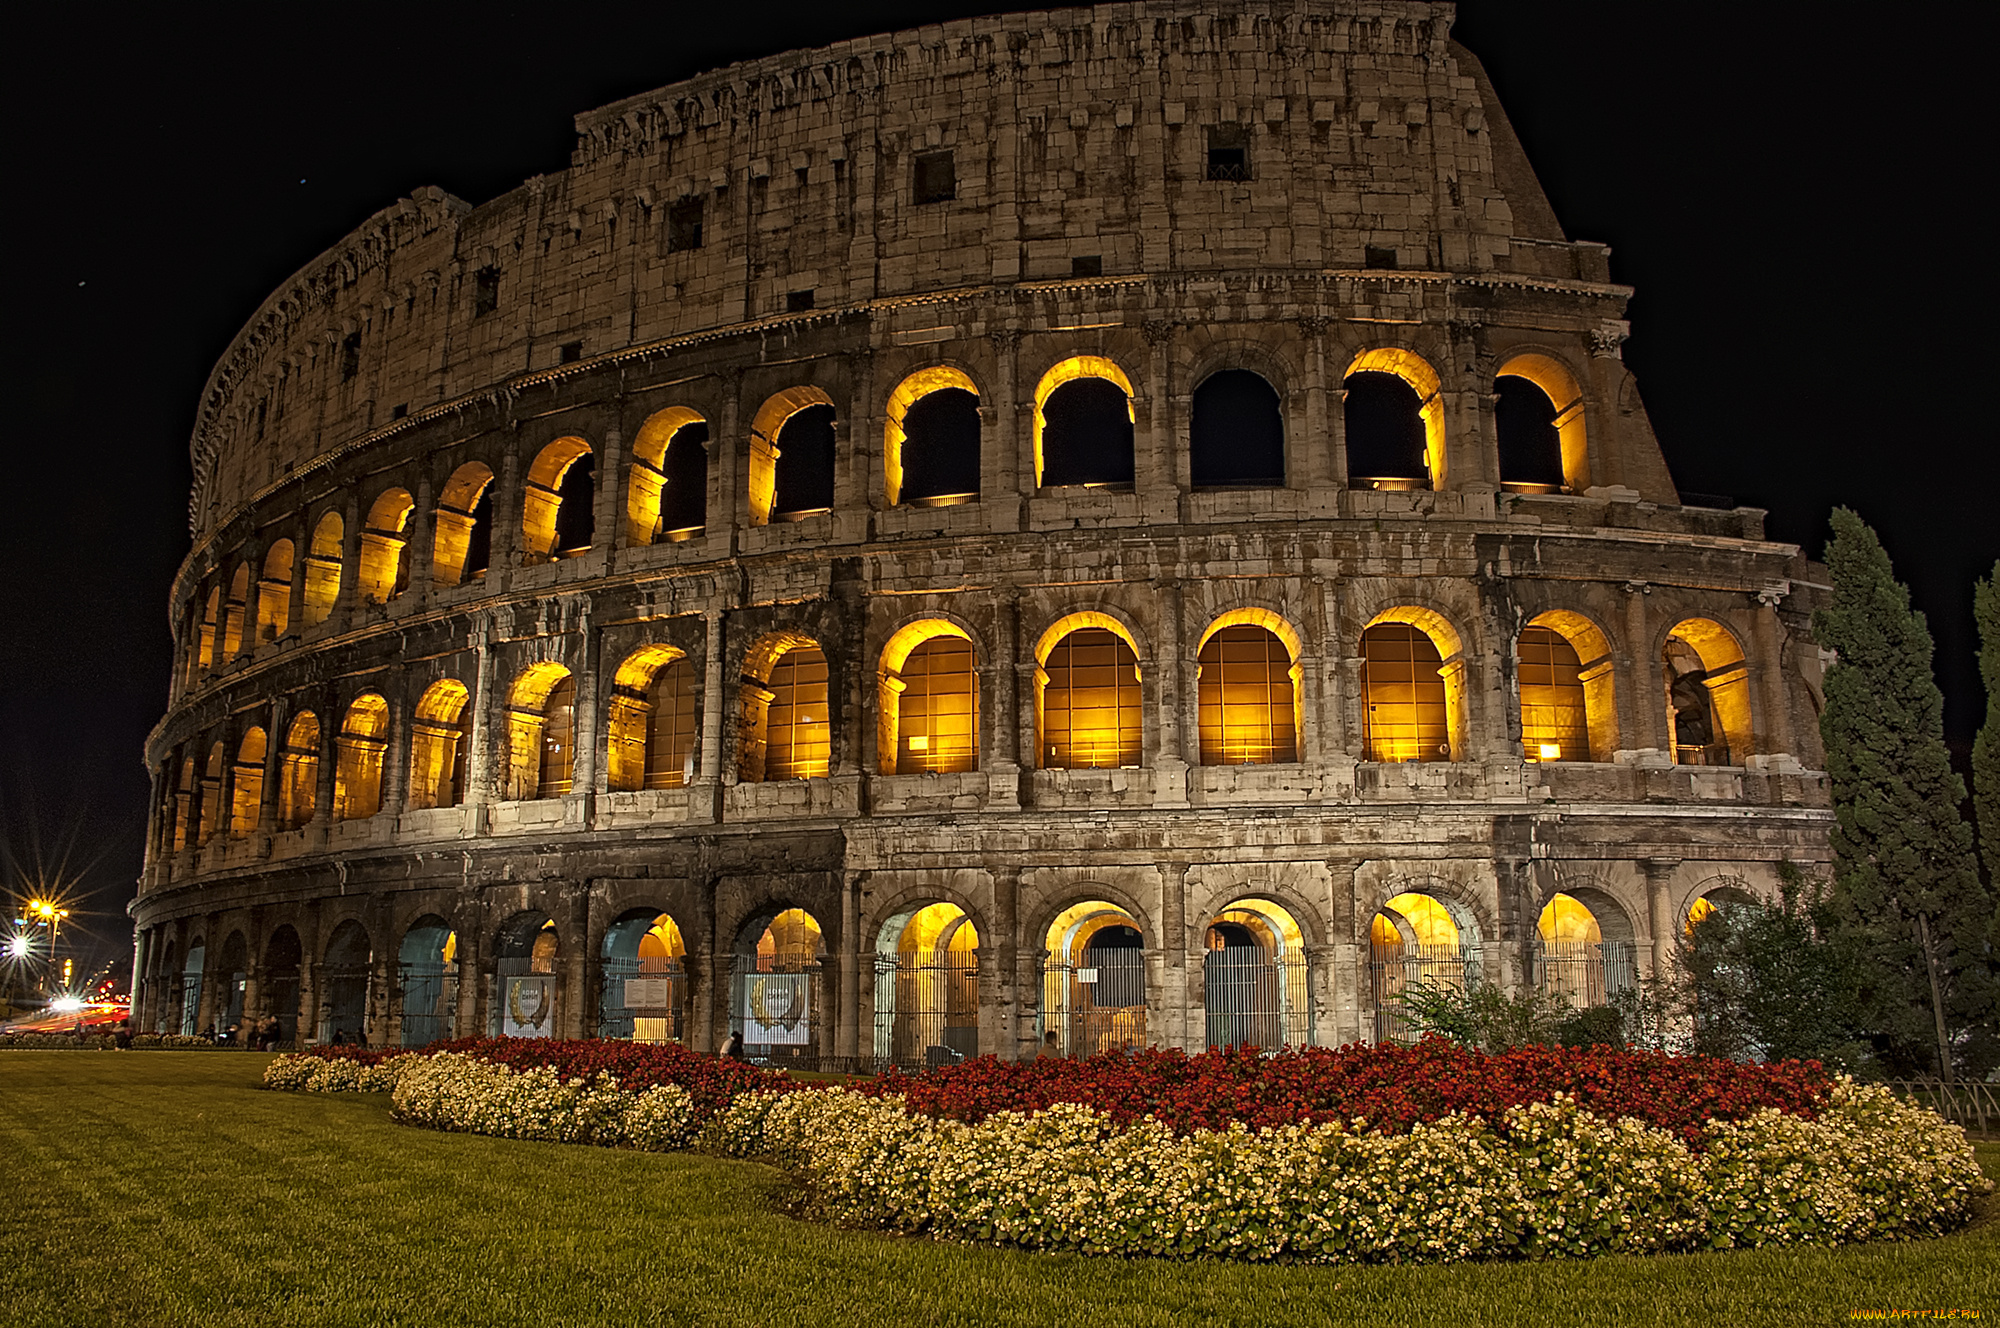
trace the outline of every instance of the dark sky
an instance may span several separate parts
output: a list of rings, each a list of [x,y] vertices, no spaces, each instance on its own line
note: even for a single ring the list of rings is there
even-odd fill
[[[164,706],[170,649],[165,595],[186,545],[187,438],[202,383],[226,342],[277,284],[381,206],[428,183],[478,203],[567,163],[573,114],[731,61],[989,9],[977,4],[564,7],[411,5],[51,6],[16,22],[6,89],[11,244],[5,265],[8,531],[0,590],[0,837],[17,858],[70,856],[106,945],[129,943],[123,913],[140,860],[147,790],[140,746]],[[1463,6],[1455,34],[1482,58],[1569,235],[1611,244],[1613,279],[1637,286],[1627,351],[1678,484],[1771,509],[1770,535],[1818,550],[1834,503],[1853,505],[1877,528],[1936,633],[1950,739],[1962,748],[1981,720],[1970,615],[1971,581],[2000,558],[2000,467],[1984,388],[1995,353],[1993,222],[1974,198],[1992,185],[1982,62],[1994,44],[1990,6],[1953,7],[1950,21],[1842,22],[1830,7],[1635,5],[1478,0]]]

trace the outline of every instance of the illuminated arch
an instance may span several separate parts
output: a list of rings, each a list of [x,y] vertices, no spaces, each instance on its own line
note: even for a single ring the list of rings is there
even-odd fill
[[[792,417],[814,406],[834,407],[835,403],[826,392],[816,386],[800,385],[774,394],[765,401],[752,419],[748,473],[748,490],[751,525],[767,525],[771,521],[777,490],[780,434]]]
[[[826,952],[822,930],[815,916],[801,908],[792,907],[761,912],[746,922],[737,935],[730,1007],[733,1029],[743,1032],[747,1046],[772,1059],[816,1056],[822,1049],[826,1001],[821,969]]]
[[[655,412],[642,424],[634,440],[627,501],[627,544],[636,547],[651,545],[661,539],[686,539],[706,526],[706,481],[708,422],[698,411],[684,405]],[[682,448],[691,448],[700,455],[700,468],[683,463]],[[679,489],[689,485],[696,491],[684,494]],[[687,520],[699,512],[701,521]]]
[[[1501,363],[1495,378],[1516,377],[1531,383],[1547,397],[1554,411],[1553,423],[1560,446],[1563,486],[1571,492],[1582,492],[1590,483],[1585,411],[1582,389],[1573,373],[1562,361],[1545,353],[1529,351],[1513,355]],[[1503,466],[1500,478],[1505,486],[1510,478]]]
[[[218,740],[210,748],[200,782],[198,844],[207,845],[223,826],[226,810],[222,805],[222,794],[226,757],[224,744]]]
[[[1377,1042],[1413,1040],[1415,1034],[1399,1011],[1398,1001],[1405,988],[1417,985],[1465,992],[1477,980],[1479,931],[1476,918],[1464,906],[1446,896],[1421,889],[1407,889],[1381,903],[1370,923],[1371,977]]]
[[[877,933],[874,1050],[876,1057],[913,1068],[978,1054],[978,929],[964,909],[954,902],[937,902],[916,908],[906,908],[887,919]]]
[[[1687,618],[1670,628],[1661,654],[1669,739],[1676,764],[1725,765],[1739,764],[1754,751],[1748,663],[1737,637],[1711,618]]]
[[[1101,611],[1087,610],[1065,615],[1043,633],[1036,646],[1035,705],[1038,766],[1045,769],[1138,766],[1143,760],[1143,705],[1141,665],[1133,635],[1121,621]]]
[[[1140,920],[1122,906],[1100,898],[1074,903],[1055,916],[1046,930],[1041,1032],[1057,1034],[1058,1047],[1065,1055],[1088,1055],[1147,1044],[1148,997],[1145,964],[1145,932]]]
[[[222,648],[218,664],[233,660],[242,652],[250,585],[250,565],[246,562],[238,562],[232,575],[225,608]]]
[[[1424,436],[1424,465],[1431,489],[1443,488],[1446,478],[1446,447],[1441,379],[1429,362],[1411,350],[1397,347],[1377,347],[1362,351],[1352,360],[1342,375],[1343,382],[1359,373],[1385,373],[1402,380],[1417,397]]]
[[[191,687],[203,673],[215,665],[217,640],[221,613],[221,591],[219,586],[211,586],[205,600],[203,609],[199,617],[190,612],[191,631],[188,645],[186,682]]]
[[[240,839],[249,838],[259,827],[262,810],[264,779],[264,764],[267,753],[267,736],[264,729],[253,726],[245,732],[239,744],[235,764],[231,774],[231,812],[230,837]]]
[[[408,573],[405,551],[408,542],[407,527],[415,503],[406,489],[392,488],[379,495],[369,510],[361,532],[358,576],[362,596],[367,602],[381,604],[399,595],[407,587]]]
[[[446,920],[434,914],[426,914],[413,921],[403,936],[398,955],[398,979],[399,1043],[406,1048],[421,1048],[451,1035],[459,984],[455,933]]]
[[[884,646],[878,678],[878,768],[885,774],[964,772],[978,769],[979,700],[977,652],[967,631],[944,619],[923,619],[900,628]]]
[[[1245,606],[1220,615],[1202,632],[1197,648],[1197,706],[1200,761],[1203,766],[1297,762],[1303,725],[1301,639],[1296,629],[1282,617],[1266,609]]]
[[[1204,1004],[1208,1046],[1252,1045],[1265,1049],[1312,1044],[1310,989],[1303,931],[1290,911],[1272,900],[1253,896],[1237,899],[1211,917],[1204,934]]]
[[[804,633],[782,629],[759,638],[746,653],[739,692],[739,778],[746,783],[826,776],[830,767],[831,715],[827,660],[818,642]]]
[[[288,728],[280,765],[279,822],[283,828],[293,830],[302,828],[310,822],[317,806],[320,735],[319,719],[312,711],[304,711],[294,717]]]
[[[684,1042],[686,1037],[686,948],[681,930],[672,915],[653,908],[628,909],[606,929],[601,948],[602,989],[597,1036],[647,1043]]]
[[[1461,636],[1448,619],[1431,609],[1401,604],[1381,611],[1368,623],[1361,640],[1365,760],[1390,762],[1464,759],[1467,736],[1467,681]],[[1409,629],[1403,633],[1379,629],[1398,626]]]
[[[270,644],[283,636],[289,626],[291,586],[294,574],[295,548],[291,539],[278,539],[267,550],[257,588],[256,641],[259,646]]]
[[[1703,920],[1721,910],[1733,907],[1752,908],[1762,907],[1748,883],[1737,877],[1715,876],[1701,882],[1695,889],[1684,915],[1684,930],[1691,930]]]
[[[970,376],[955,367],[939,365],[918,370],[902,380],[890,395],[886,407],[884,446],[884,471],[885,497],[891,507],[904,502],[905,474],[905,448],[908,441],[907,420],[912,407],[925,398],[939,392],[954,391],[966,393],[976,400],[980,391]],[[977,498],[978,459],[975,454],[972,473],[975,482],[970,496]],[[913,494],[914,501],[944,498],[946,494]],[[948,497],[963,500],[961,495],[954,493]]]
[[[1059,362],[1046,371],[1036,386],[1034,397],[1033,454],[1036,483],[1038,487],[1045,483],[1046,462],[1045,453],[1046,405],[1055,391],[1067,384],[1083,379],[1100,379],[1116,385],[1124,394],[1128,421],[1136,423],[1136,412],[1131,400],[1135,394],[1130,380],[1114,361],[1102,356],[1078,354]]]
[[[1607,636],[1591,619],[1570,610],[1551,610],[1538,614],[1525,625],[1516,647],[1523,748],[1526,759],[1609,762],[1618,743],[1612,654]]]
[[[465,712],[470,695],[468,686],[454,678],[436,681],[424,692],[416,707],[411,736],[409,805],[414,810],[456,806],[463,801],[467,752]]]
[[[529,666],[517,678],[510,693],[508,708],[508,798],[526,800],[568,795],[574,771],[573,760],[575,685],[571,671],[559,663],[545,662]]]
[[[561,978],[561,938],[553,919],[546,912],[530,909],[512,915],[497,931],[493,944],[495,986],[490,1003],[488,1035],[527,1037],[556,1037],[563,1025],[564,1003],[568,996]]]
[[[522,529],[523,554],[530,565],[578,553],[589,547],[594,535],[593,493],[591,487],[593,451],[587,440],[569,435],[555,440],[544,446],[529,469],[524,483]]]
[[[327,511],[320,519],[314,529],[306,562],[302,616],[306,626],[316,625],[326,620],[337,601],[341,583],[344,552],[344,521],[338,511]]]
[[[370,818],[381,810],[382,777],[388,742],[389,718],[387,701],[379,694],[371,692],[359,696],[348,706],[337,741],[334,799],[334,818],[341,821]]]
[[[491,509],[493,472],[485,463],[474,461],[458,466],[439,493],[435,518],[432,578],[439,586],[457,586],[469,577],[483,577],[489,567],[491,544]]]
[[[686,783],[687,765],[694,751],[699,717],[698,696],[684,651],[666,644],[649,644],[630,653],[615,671],[607,725],[608,787],[615,791],[678,787]],[[669,683],[663,696],[660,682]]]

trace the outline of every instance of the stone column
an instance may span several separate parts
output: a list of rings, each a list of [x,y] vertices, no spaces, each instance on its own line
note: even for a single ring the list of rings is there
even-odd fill
[[[1304,429],[1296,432],[1288,427],[1286,442],[1286,471],[1288,488],[1321,490],[1337,486],[1332,430],[1326,382],[1324,333],[1329,320],[1318,316],[1306,316],[1298,320],[1305,343],[1303,385]]]
[[[322,845],[327,841],[334,816],[335,778],[339,752],[338,738],[343,718],[337,707],[337,693],[328,689],[322,693],[323,701],[321,712],[324,717],[319,734],[320,749],[316,777],[315,803],[308,829],[308,844]]]
[[[1676,931],[1671,889],[1672,879],[1680,864],[1680,860],[1651,858],[1641,862],[1645,881],[1651,940],[1652,976],[1662,977],[1672,971]]]
[[[860,1055],[859,1013],[861,990],[862,948],[860,939],[859,888],[864,872],[843,871],[841,886],[841,944],[837,956],[839,979],[839,1002],[835,1055],[852,1058]]]
[[[476,833],[483,828],[485,808],[495,797],[494,768],[499,764],[493,727],[500,708],[495,695],[495,649],[491,637],[490,621],[482,614],[477,622],[471,645],[475,652],[475,678],[469,699],[465,786],[462,801],[467,809],[466,833]],[[503,729],[500,741],[505,741]]]
[[[279,695],[269,706],[266,749],[263,770],[263,797],[259,813],[258,828],[268,850],[270,836],[280,829],[277,818],[281,792],[280,783],[284,773],[283,756],[291,716],[288,699]]]
[[[1189,963],[1186,906],[1188,863],[1174,859],[1158,862],[1160,898],[1160,948],[1163,955],[1162,996],[1167,1005],[1163,1020],[1165,1037],[1156,1040],[1191,1051],[1202,1049],[1191,1027],[1196,1001],[1197,978]],[[1205,1042],[1205,1028],[1199,1040]]]
[[[1626,600],[1623,651],[1613,650],[1624,657],[1626,685],[1615,690],[1623,699],[1620,729],[1636,752],[1658,755],[1662,747],[1660,726],[1664,704],[1661,684],[1652,665],[1650,623],[1646,598],[1652,588],[1644,582],[1635,580],[1625,584]]]
[[[986,1048],[1003,1060],[1017,1060],[1032,1054],[1023,1037],[1020,1018],[1023,1005],[1018,980],[1020,946],[1018,908],[1020,868],[1013,864],[995,864],[991,870],[993,913],[994,996],[995,1014],[992,1041]]]
[[[703,611],[705,638],[703,667],[702,718],[695,784],[699,792],[690,797],[689,818],[707,821],[720,819],[720,786],[723,775],[722,747],[725,697],[724,663],[725,641],[723,612],[718,608],[710,608]]]
[[[599,687],[601,640],[592,620],[592,600],[586,595],[580,598],[575,626],[580,638],[575,679],[576,708],[574,718],[572,792],[582,796],[585,826],[589,824],[595,794],[604,786],[603,765],[600,749],[604,740],[602,719],[607,690]]]
[[[1157,668],[1159,735],[1156,769],[1155,806],[1176,807],[1188,805],[1189,766],[1187,736],[1188,689],[1183,681],[1188,672],[1184,636],[1184,587],[1177,579],[1158,584],[1158,600],[1161,606]]]
[[[596,490],[593,496],[593,547],[602,550],[603,567],[608,575],[616,570],[624,526],[622,505],[620,501],[621,478],[626,473],[621,429],[615,423],[605,430],[601,441],[596,474]]]
[[[419,607],[427,604],[433,590],[434,580],[436,509],[430,477],[426,474],[419,478],[413,497],[415,505],[410,516],[404,555],[408,560],[405,594]]]
[[[1018,437],[1019,411],[1017,395],[1015,350],[1021,334],[1010,329],[997,329],[988,333],[994,356],[993,404],[990,419],[991,427],[987,455],[982,458],[982,502],[1017,502],[1023,490],[1031,488],[1032,473],[1024,483],[1019,465],[1022,445]]]
[[[1754,624],[1754,641],[1757,658],[1756,665],[1764,714],[1760,745],[1765,754],[1795,756],[1788,692],[1782,654],[1782,633],[1775,606],[1782,593],[1774,589],[1761,592]]]
[[[596,1027],[595,986],[596,966],[589,942],[589,910],[590,890],[587,882],[568,882],[558,905],[563,913],[557,925],[568,939],[559,952],[563,998],[559,1011],[563,1036],[578,1038],[593,1035]]]

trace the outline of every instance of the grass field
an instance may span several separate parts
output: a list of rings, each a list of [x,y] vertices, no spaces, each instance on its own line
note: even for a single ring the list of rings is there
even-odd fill
[[[1843,1324],[1854,1310],[1975,1310],[2000,1315],[2000,1204],[1989,1198],[1975,1226],[1945,1239],[1914,1244],[1530,1264],[1309,1268],[1037,1256],[825,1228],[779,1216],[770,1205],[777,1174],[754,1164],[437,1134],[392,1125],[386,1097],[279,1095],[257,1087],[267,1057],[244,1054],[0,1052],[0,1137],[10,1182],[0,1221],[0,1324],[53,1328],[374,1325],[1080,1325],[1476,1325]],[[2000,1146],[1980,1149],[1988,1174],[2000,1174]]]

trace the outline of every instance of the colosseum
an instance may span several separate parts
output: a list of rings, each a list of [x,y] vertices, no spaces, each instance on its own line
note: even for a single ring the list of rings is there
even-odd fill
[[[1335,1044],[1409,1036],[1396,996],[1412,983],[1490,982],[1598,1003],[1665,961],[1689,913],[1774,890],[1782,861],[1824,862],[1830,813],[1815,720],[1822,657],[1807,626],[1824,573],[1763,533],[1763,512],[1678,493],[1621,352],[1630,289],[1611,282],[1605,246],[1566,238],[1477,59],[1450,39],[1453,7],[1411,0],[1146,1],[949,23],[748,62],[577,116],[571,165],[478,207],[431,188],[386,206],[269,296],[222,355],[197,408],[191,550],[170,590],[177,676],[148,750],[155,813],[135,917],[139,1025],[190,1033],[275,1013],[290,1039],[395,1046],[477,1034],[678,1040],[708,1050],[741,1029],[754,1056],[846,1067],[1134,1045]]]

